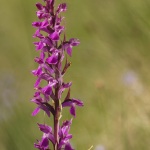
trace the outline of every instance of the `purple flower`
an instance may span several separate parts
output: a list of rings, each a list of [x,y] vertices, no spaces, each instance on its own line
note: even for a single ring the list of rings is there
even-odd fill
[[[72,98],[74,99],[69,99],[65,100],[62,104],[62,107],[70,107],[70,114],[74,116],[75,117],[76,116],[76,112],[75,109],[76,105],[81,107],[82,105],[83,107],[83,102],[77,99]]]
[[[59,4],[57,11],[57,13],[63,12],[67,10],[67,6],[66,3],[61,3],[63,4]]]
[[[59,148],[62,148],[64,145],[66,148],[66,145],[70,145],[71,146],[69,141],[72,137],[71,133],[70,135],[69,133],[70,127],[72,123],[72,120],[68,121],[63,122],[63,123],[59,130],[59,138],[60,136]]]
[[[40,10],[44,9],[43,8],[43,5],[40,3],[36,3],[36,7]]]
[[[61,98],[61,96],[64,90],[70,87],[71,87],[72,83],[73,82],[68,82],[70,83],[62,83],[62,85],[59,90],[58,95],[59,98]]]
[[[57,64],[58,60],[58,53],[53,53],[51,56],[46,59],[46,62],[49,64]]]
[[[67,143],[65,146],[64,150],[74,150],[72,147],[70,143]]]
[[[40,30],[36,30],[35,34],[33,36],[35,39],[36,37],[41,39],[45,37],[40,33]]]
[[[33,21],[32,26],[40,29],[43,29],[49,26],[49,23],[47,19],[43,20],[45,21],[39,22],[40,21],[36,22],[34,22]]]
[[[38,123],[39,129],[43,132],[47,134],[50,132],[51,134],[52,132],[52,128],[50,126],[43,124],[45,125],[41,124]]]
[[[75,39],[73,38],[69,40],[69,41],[64,44],[64,48],[67,52],[69,56],[72,56],[72,50],[73,46],[78,46],[80,43],[78,39]]]
[[[42,124],[38,124],[40,130],[44,133],[44,137],[48,139],[49,140],[54,144],[55,142],[54,136],[52,132],[52,127],[49,126],[45,124],[44,125]]]
[[[54,31],[50,36],[50,38],[54,41],[58,41],[59,39],[59,33],[56,31]]]
[[[36,76],[38,76],[42,74],[42,69],[39,65],[38,69],[32,71],[32,73]]]
[[[33,24],[31,25],[37,29],[32,37],[40,39],[34,43],[37,51],[39,51],[39,56],[34,58],[34,60],[38,65],[37,69],[33,70],[32,73],[37,78],[34,85],[35,93],[31,101],[35,103],[36,107],[32,113],[32,117],[33,116],[37,115],[40,111],[44,111],[49,118],[52,113],[54,120],[54,128],[51,127],[45,124],[38,124],[40,131],[44,133],[41,139],[36,141],[38,142],[34,144],[35,148],[42,150],[49,150],[53,149],[49,146],[53,146],[55,150],[73,150],[73,149],[70,143],[70,140],[73,136],[69,133],[71,124],[72,124],[72,120],[63,122],[62,126],[60,126],[60,121],[62,114],[62,108],[66,107],[70,107],[70,111],[71,115],[76,116],[76,109],[75,111],[76,106],[83,106],[83,102],[79,100],[74,98],[70,98],[70,91],[72,82],[65,83],[63,80],[65,74],[71,63],[66,58],[66,62],[63,62],[66,55],[72,56],[72,48],[79,45],[79,40],[74,38],[67,40],[65,34],[63,36],[63,32],[65,28],[62,24],[62,20],[65,18],[61,16],[61,13],[66,11],[67,7],[66,3],[59,4],[55,9],[55,0],[43,0],[44,4],[40,3],[36,3],[37,10],[36,13],[37,17],[41,20],[31,23]],[[66,88],[68,91],[65,100],[61,103],[62,96]]]
[[[47,100],[45,94],[43,99],[40,95],[41,93],[40,89],[39,91],[34,94],[34,97],[31,101],[37,104],[38,105],[37,109],[36,107],[32,113],[32,117],[33,116],[37,115],[40,111],[41,109],[46,112],[46,113],[50,118],[50,111],[53,115],[53,111],[51,107],[50,109],[50,105],[45,105],[45,103]]]
[[[43,42],[41,41],[39,42],[34,42],[34,44],[36,48],[36,50],[41,50],[44,46]]]
[[[32,117],[33,116],[37,115],[40,111],[41,109],[46,112],[47,116],[48,115],[49,118],[50,116],[50,111],[48,107],[42,104],[41,104],[35,109],[34,110],[32,113]]]
[[[38,144],[34,143],[35,148],[36,148],[40,150],[47,150],[49,146],[49,143],[48,138],[43,137],[41,141],[38,141]]]

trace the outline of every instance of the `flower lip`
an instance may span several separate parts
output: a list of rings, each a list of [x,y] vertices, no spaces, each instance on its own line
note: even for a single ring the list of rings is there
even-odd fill
[[[46,62],[49,64],[57,64],[58,60],[58,53],[55,53],[53,54],[49,57],[46,59]]]
[[[83,106],[83,102],[77,99],[73,99],[75,98],[71,99],[67,99],[62,103],[62,107],[70,107],[70,114],[74,116],[75,118],[76,116],[76,110],[75,109],[76,105],[80,107]]]
[[[54,41],[58,41],[59,39],[59,33],[55,31],[56,32],[53,32],[50,36],[50,38]]]

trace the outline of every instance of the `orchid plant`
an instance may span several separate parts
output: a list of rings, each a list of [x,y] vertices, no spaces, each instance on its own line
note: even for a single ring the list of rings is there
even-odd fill
[[[41,140],[37,140],[37,141],[34,145],[36,149],[43,150],[73,150],[73,149],[70,143],[72,136],[69,132],[72,123],[72,119],[70,120],[61,121],[62,115],[62,109],[66,107],[70,107],[70,113],[74,118],[76,115],[76,106],[83,106],[83,102],[75,98],[71,98],[70,94],[70,90],[72,83],[70,82],[66,84],[63,80],[64,76],[67,70],[70,66],[70,63],[67,58],[67,55],[72,56],[72,48],[80,43],[78,39],[72,38],[66,41],[66,36],[64,32],[65,28],[62,24],[62,20],[65,18],[61,16],[61,13],[66,11],[67,7],[66,3],[59,4],[58,7],[55,7],[55,0],[43,0],[43,4],[41,3],[36,3],[37,10],[36,14],[39,20],[32,23],[32,26],[37,29],[33,37],[39,39],[39,41],[34,43],[37,51],[39,51],[39,56],[34,59],[38,65],[37,69],[32,71],[33,75],[37,77],[37,79],[34,85],[35,92],[34,96],[31,101],[38,105],[32,113],[32,117],[36,115],[41,111],[45,111],[44,112],[47,116],[53,118],[53,123],[52,127],[48,125],[44,122],[43,124],[38,123],[38,127],[43,134]],[[65,90],[67,90],[66,95],[62,96],[62,95]]]

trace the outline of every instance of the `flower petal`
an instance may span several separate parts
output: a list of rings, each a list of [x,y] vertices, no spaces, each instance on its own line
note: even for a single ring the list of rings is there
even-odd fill
[[[41,22],[34,22],[33,21],[32,26],[35,27],[39,28],[41,26]]]
[[[76,116],[75,105],[76,104],[72,104],[72,106],[70,108],[70,114],[74,116],[75,117]]]
[[[42,68],[40,67],[39,66],[37,70],[33,70],[32,72],[35,76],[39,76],[42,72]]]
[[[48,20],[46,18],[41,24],[41,28],[46,28],[49,24]]]
[[[43,42],[39,41],[41,42],[34,42],[33,44],[35,45],[36,49],[37,50],[41,50],[44,46]]]
[[[61,5],[60,3],[57,9],[57,13],[63,12],[67,10],[67,6],[66,3],[62,3]]]
[[[40,76],[36,81],[34,85],[35,88],[38,87],[39,83],[40,85],[41,80]]]
[[[49,57],[45,60],[50,64],[57,64],[58,60],[58,53],[54,53],[55,54],[51,54],[53,55]]]
[[[49,133],[48,136],[49,139],[54,145],[55,143],[54,135],[51,133]]]
[[[72,46],[78,46],[80,43],[79,39],[71,38],[69,41]]]
[[[40,3],[36,3],[36,7],[40,10],[44,9],[43,8],[42,4]]]
[[[52,128],[50,126],[41,124],[38,123],[38,125],[41,131],[45,133],[48,133],[52,131]]]
[[[32,116],[34,116],[38,114],[40,110],[40,108],[38,107],[32,112]]]
[[[70,57],[72,56],[72,46],[70,44],[67,49],[67,52]]]
[[[45,111],[48,116],[50,117],[50,112],[48,108],[46,106],[42,105],[41,104],[40,108]]]
[[[50,36],[50,38],[54,41],[58,41],[59,39],[59,33],[55,31],[56,32],[53,32]]]
[[[44,150],[48,148],[49,144],[49,141],[47,137],[43,138],[41,143],[41,147],[45,149]]]
[[[76,105],[81,107],[82,105],[83,107],[83,102],[82,101],[78,99],[72,98],[72,102],[76,104]]]
[[[65,149],[63,150],[74,150],[71,146],[70,142],[69,144],[68,142],[65,146]]]
[[[51,95],[52,89],[49,85],[47,86],[45,86],[42,90],[44,94]]]

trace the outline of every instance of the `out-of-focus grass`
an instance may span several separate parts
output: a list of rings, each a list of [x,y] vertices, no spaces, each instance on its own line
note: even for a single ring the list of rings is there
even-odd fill
[[[71,133],[73,133],[73,138],[72,143],[77,150],[86,150],[92,145],[94,145],[94,149],[98,150],[103,147],[106,150],[149,150],[150,146],[149,140],[150,136],[150,102],[149,98],[150,82],[150,51],[150,1],[146,0],[101,0],[89,1],[91,0],[81,1],[73,0],[71,1],[67,0],[69,7],[66,15],[67,37],[78,37],[81,41],[81,45],[73,50],[72,65],[66,76],[66,81],[73,80],[72,96],[83,99],[85,105],[83,109],[77,109],[77,117],[73,122]],[[33,94],[33,85],[35,80],[29,72],[36,66],[32,59],[37,55],[34,49],[32,35],[34,30],[31,26],[32,21],[36,20],[34,3],[35,1],[28,0],[24,1],[18,0],[1,1],[0,10],[0,16],[1,20],[0,27],[0,108],[0,150],[32,150],[35,139],[40,137],[41,134],[36,126],[36,122],[43,122],[43,115],[42,113],[35,117],[31,117],[31,113],[35,106],[29,100]],[[68,110],[64,112],[66,117],[70,118],[71,116],[66,114]],[[58,2],[63,2],[63,0],[58,0]]]

